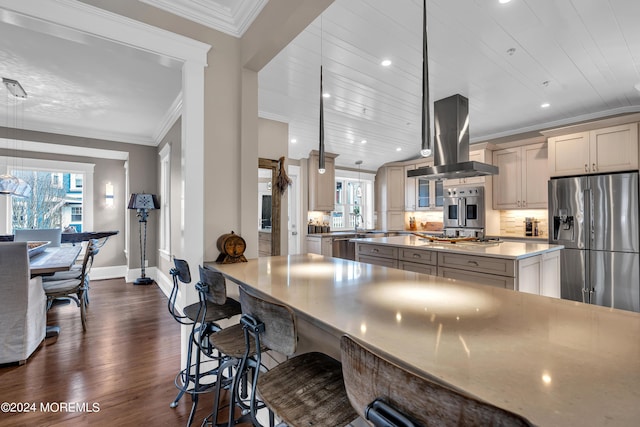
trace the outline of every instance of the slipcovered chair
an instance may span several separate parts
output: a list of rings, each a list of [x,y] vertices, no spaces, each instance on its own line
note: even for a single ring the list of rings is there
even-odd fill
[[[360,416],[376,427],[467,426],[493,426],[532,427],[531,423],[523,417],[413,373],[401,367],[373,349],[364,346],[351,337],[345,335],[340,338],[342,367],[347,394],[351,404]]]
[[[46,331],[46,298],[39,276],[30,280],[29,260],[26,242],[1,242],[0,247],[0,364],[16,362],[23,365],[45,337]]]
[[[50,241],[49,247],[59,247],[61,244],[61,235],[62,231],[59,227],[55,229],[18,229],[14,231],[14,241],[18,242],[37,241]]]

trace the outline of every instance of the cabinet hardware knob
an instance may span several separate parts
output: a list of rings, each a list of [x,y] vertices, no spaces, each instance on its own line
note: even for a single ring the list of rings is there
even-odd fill
[[[470,260],[468,260],[468,264],[475,266],[479,266],[478,262]]]
[[[588,165],[589,164],[585,164],[585,172],[589,172]]]
[[[593,163],[592,168],[594,169],[592,169],[594,172],[597,171],[597,167],[595,163]]]
[[[421,255],[416,253],[414,253],[413,256],[415,258],[421,258]]]
[[[522,202],[522,207],[526,207],[526,202],[524,199]]]
[[[377,253],[380,251],[376,248],[375,248],[371,250],[371,252],[376,253]]]

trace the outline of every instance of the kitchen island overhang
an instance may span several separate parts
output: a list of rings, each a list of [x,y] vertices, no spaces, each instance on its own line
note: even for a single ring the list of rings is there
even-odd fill
[[[221,271],[229,280],[263,296],[275,299],[293,308],[297,313],[303,339],[316,342],[301,343],[301,351],[314,347],[339,357],[339,337],[346,333],[381,351],[403,366],[526,417],[537,425],[634,425],[640,414],[640,339],[640,314],[534,295],[357,262],[307,254],[253,259],[246,263],[222,265],[207,262],[208,267]]]

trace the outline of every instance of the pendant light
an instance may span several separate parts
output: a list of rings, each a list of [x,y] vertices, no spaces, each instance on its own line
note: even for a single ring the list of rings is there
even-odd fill
[[[320,24],[321,28],[320,41],[320,53],[321,61],[320,68],[320,102],[319,125],[319,159],[318,170],[319,174],[323,174],[326,172],[325,163],[325,157],[324,134],[324,125],[323,88],[322,47],[323,36],[322,25],[322,15]]]
[[[360,173],[360,169],[361,165],[363,162],[362,160],[358,160],[354,163],[358,166],[358,186],[356,190],[356,197],[362,197],[361,180]]]
[[[430,125],[429,92],[428,69],[428,52],[427,29],[427,17],[426,0],[423,0],[423,64],[422,71],[423,71],[422,80],[422,142],[420,154],[424,157],[429,157],[432,153],[432,145]]]
[[[0,194],[21,197],[29,197],[31,193],[31,187],[23,180],[9,174],[8,168],[9,166],[7,160],[7,170],[0,175]],[[15,80],[3,77],[2,80],[8,91],[7,96],[7,115],[7,130],[10,126],[9,119],[9,99],[13,99],[13,107],[15,120],[13,124],[13,129],[17,128],[17,99],[27,99],[27,94],[19,82]]]

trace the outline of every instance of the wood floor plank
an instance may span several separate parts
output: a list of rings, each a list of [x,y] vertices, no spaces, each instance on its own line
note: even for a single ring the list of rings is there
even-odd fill
[[[91,281],[91,299],[87,312],[87,331],[83,334],[78,309],[75,305],[55,306],[49,312],[47,318],[48,324],[61,326],[61,333],[57,340],[46,340],[24,365],[0,365],[0,402],[34,402],[38,408],[35,412],[21,413],[0,413],[0,427],[29,426],[134,426],[143,425],[166,426],[185,426],[191,407],[190,396],[184,396],[176,409],[168,407],[178,393],[173,381],[180,367],[180,328],[167,311],[167,299],[156,285],[136,286],[121,279]],[[51,404],[54,410],[59,402],[86,403],[91,407],[96,402],[99,406],[99,412],[40,411],[40,403]],[[201,397],[196,416],[192,425],[199,426],[213,406],[213,394],[206,394]]]

